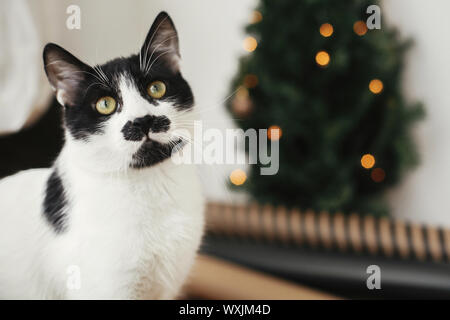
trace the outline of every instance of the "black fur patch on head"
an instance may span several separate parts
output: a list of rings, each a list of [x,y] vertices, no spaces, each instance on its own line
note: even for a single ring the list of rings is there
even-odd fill
[[[64,231],[66,227],[65,223],[67,219],[67,209],[68,203],[66,198],[63,184],[61,179],[56,169],[54,170],[48,179],[46,188],[44,201],[43,206],[43,212],[45,217],[48,222],[53,228],[56,233],[60,233]]]
[[[58,100],[65,107],[64,118],[65,126],[75,139],[88,140],[89,135],[102,133],[102,123],[108,119],[108,117],[100,114],[95,110],[96,101],[103,96],[111,96],[117,99],[110,87],[106,78],[101,75],[96,68],[92,68],[81,61],[64,49],[57,45],[50,43],[45,46],[43,55],[45,70],[50,83],[57,93]]]

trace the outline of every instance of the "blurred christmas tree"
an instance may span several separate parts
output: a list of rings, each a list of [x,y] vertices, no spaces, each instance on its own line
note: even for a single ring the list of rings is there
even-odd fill
[[[407,170],[417,164],[418,158],[410,132],[412,124],[423,116],[422,105],[407,103],[401,93],[401,76],[408,42],[400,40],[397,31],[383,24],[381,29],[368,30],[365,22],[368,16],[365,9],[377,1],[349,0],[345,1],[325,0],[262,0],[247,30],[249,35],[244,42],[245,49],[251,53],[241,59],[239,72],[233,83],[233,88],[240,87],[228,107],[241,128],[279,128],[280,156],[280,169],[276,176],[260,176],[259,165],[253,166],[247,180],[240,188],[246,188],[257,201],[319,210],[367,213],[379,215],[388,213],[388,208],[382,196],[387,188],[397,183]]]

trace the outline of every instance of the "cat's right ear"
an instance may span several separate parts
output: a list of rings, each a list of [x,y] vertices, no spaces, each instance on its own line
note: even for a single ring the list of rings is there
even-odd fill
[[[179,41],[177,32],[173,22],[169,15],[165,12],[160,12],[154,21],[147,35],[140,52],[140,56],[143,71],[148,72],[149,67],[156,61],[166,62],[168,67],[169,67],[174,71],[179,71],[179,62],[180,58],[179,47]]]
[[[82,62],[70,53],[58,45],[49,42],[45,47],[43,52],[44,66],[47,77],[52,87],[56,92],[56,97],[59,103],[64,106],[71,106],[75,100],[80,83],[86,78],[86,76],[90,71],[90,67]]]

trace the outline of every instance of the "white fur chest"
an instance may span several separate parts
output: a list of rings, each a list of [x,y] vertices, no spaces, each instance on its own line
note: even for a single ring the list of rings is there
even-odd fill
[[[72,169],[60,172],[64,181],[71,181],[66,190],[70,209],[67,222],[67,229],[51,247],[50,252],[63,279],[67,279],[67,269],[79,270],[80,288],[68,288],[62,295],[71,298],[172,298],[178,291],[192,264],[201,238],[203,226],[203,204],[194,168],[187,166],[174,166],[169,160],[152,168],[130,172],[126,174],[109,176],[90,174]]]

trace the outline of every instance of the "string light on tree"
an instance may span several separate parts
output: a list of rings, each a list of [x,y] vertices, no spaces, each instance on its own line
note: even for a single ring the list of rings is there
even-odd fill
[[[250,114],[253,108],[253,104],[249,96],[249,93],[245,86],[240,86],[237,90],[234,98],[232,101],[232,107],[233,113],[240,117],[244,118]]]
[[[247,176],[245,172],[243,170],[239,169],[236,169],[232,171],[230,175],[230,179],[231,183],[237,186],[244,184],[247,178]]]
[[[244,77],[243,81],[243,85],[247,88],[253,88],[257,86],[259,82],[259,80],[257,76],[253,74],[248,74]]]
[[[383,83],[381,80],[377,79],[374,79],[370,81],[369,85],[369,89],[372,93],[377,94],[381,93],[383,89]]]
[[[245,86],[241,86],[237,89],[236,93],[236,97],[239,98],[247,98],[249,97],[249,93],[247,89],[247,88],[243,87]]]
[[[282,130],[279,126],[275,125],[269,126],[267,134],[269,139],[275,141],[280,139],[282,135]]]
[[[328,53],[325,51],[319,51],[316,55],[315,59],[317,64],[320,66],[324,67],[328,65],[330,61],[330,57]]]
[[[375,159],[373,155],[369,154],[364,154],[361,158],[361,164],[363,168],[367,169],[371,169],[375,164]]]
[[[250,23],[255,24],[261,22],[262,18],[262,15],[260,11],[256,10],[254,10],[251,17]]]
[[[383,181],[384,181],[386,175],[384,170],[380,168],[376,168],[371,171],[371,177],[374,182],[379,183]]]
[[[362,21],[356,21],[353,26],[353,29],[355,33],[359,36],[362,36],[366,34],[368,29],[366,23]]]
[[[250,36],[249,36],[245,38],[243,44],[244,50],[246,50],[248,52],[252,52],[256,49],[258,44],[256,39],[254,37]]]
[[[334,30],[332,25],[329,23],[325,23],[321,25],[319,30],[320,34],[324,37],[330,37],[333,33]]]

